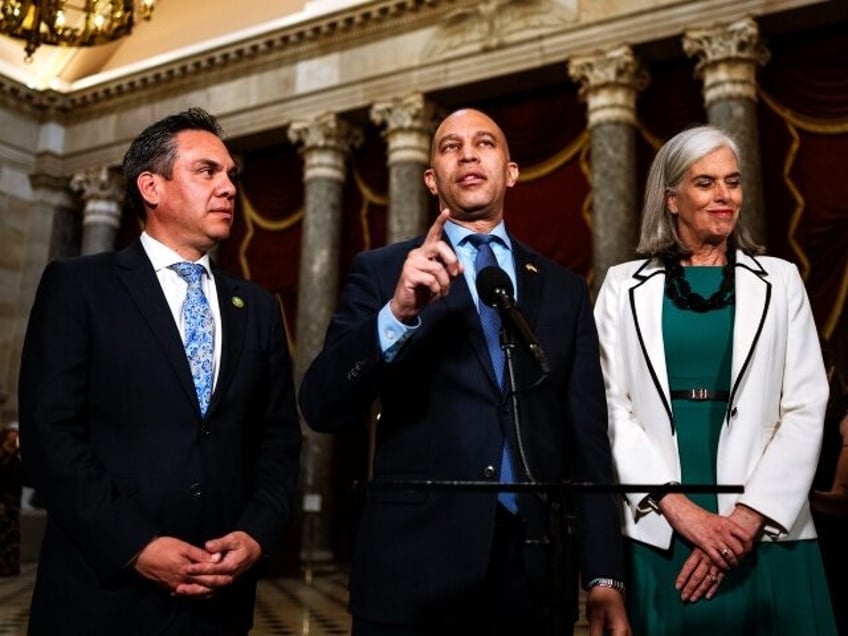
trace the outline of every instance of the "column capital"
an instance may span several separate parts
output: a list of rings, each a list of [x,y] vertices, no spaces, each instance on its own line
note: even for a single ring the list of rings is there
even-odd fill
[[[84,201],[96,199],[120,202],[123,197],[123,180],[119,170],[112,166],[104,165],[97,167],[92,167],[73,174],[69,182],[71,190],[81,195]]]
[[[380,102],[375,102],[370,109],[370,117],[372,122],[378,125],[385,125],[388,132],[398,129],[424,129],[429,131],[433,123],[434,106],[422,93],[416,92],[406,96]]]
[[[107,165],[92,167],[76,173],[72,175],[69,184],[71,190],[79,194],[84,202],[83,217],[83,225],[102,224],[116,228],[120,227],[121,205],[123,198],[123,179],[119,170],[115,167]]]
[[[704,100],[707,107],[718,100],[745,98],[756,102],[756,68],[767,63],[771,55],[760,39],[758,25],[752,18],[746,18],[735,22],[719,24],[709,28],[686,30],[683,39],[683,49],[689,57],[697,56],[696,75],[704,80]]]
[[[589,129],[604,123],[636,123],[635,105],[637,93],[645,89],[649,82],[649,75],[636,58],[630,46],[621,46],[604,52],[575,56],[569,62],[568,68],[570,77],[580,84],[580,95],[587,103]]]
[[[375,102],[372,106],[370,112],[371,121],[378,125],[386,125],[383,133],[388,145],[388,165],[404,162],[412,162],[428,165],[429,161],[430,136],[434,122],[434,105],[420,93],[416,92],[409,95],[382,102]]]
[[[291,142],[301,146],[301,153],[304,159],[304,181],[322,177],[344,182],[345,176],[345,160],[351,149],[360,145],[363,140],[362,131],[332,113],[325,113],[311,120],[302,120],[291,122],[288,131],[288,137]]]

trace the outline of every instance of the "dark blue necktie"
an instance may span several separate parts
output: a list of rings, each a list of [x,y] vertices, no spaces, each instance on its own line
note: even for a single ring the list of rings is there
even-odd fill
[[[478,308],[482,329],[486,339],[489,352],[499,386],[503,391],[504,385],[504,352],[500,345],[501,318],[497,310],[479,300]],[[490,243],[499,239],[489,234],[478,234],[469,235],[468,240],[477,250],[475,261],[475,275],[485,268],[491,266],[499,266]],[[500,478],[502,482],[514,482],[514,472],[508,443],[505,439],[502,456]],[[500,503],[514,514],[518,511],[517,493],[512,492],[501,492],[498,496]]]

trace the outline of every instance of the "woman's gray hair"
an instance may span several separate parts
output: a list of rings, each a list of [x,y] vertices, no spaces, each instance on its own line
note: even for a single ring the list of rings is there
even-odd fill
[[[646,184],[639,243],[636,252],[649,256],[668,254],[689,255],[692,251],[681,241],[677,228],[676,217],[667,209],[667,195],[675,193],[689,168],[703,157],[721,148],[729,148],[741,164],[739,147],[731,135],[715,127],[705,125],[687,129],[675,135],[660,148],[650,168]],[[763,253],[763,248],[754,242],[744,223],[744,216],[740,213],[732,235],[734,246],[751,253]]]

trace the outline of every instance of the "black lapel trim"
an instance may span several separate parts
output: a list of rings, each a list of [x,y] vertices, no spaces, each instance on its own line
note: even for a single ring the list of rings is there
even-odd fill
[[[728,406],[726,414],[726,422],[729,427],[730,423],[732,406],[737,391],[755,350],[758,342],[760,338],[769,309],[772,290],[772,284],[764,278],[769,274],[756,259],[752,257],[752,260],[758,265],[759,269],[755,269],[742,264],[737,261],[736,267],[747,269],[756,275],[761,278],[766,287],[765,302],[760,317],[759,323],[745,359],[734,382],[728,402]],[[740,319],[737,315],[734,320]]]
[[[651,378],[656,390],[658,393],[669,418],[672,435],[676,433],[672,409],[670,404],[667,400],[660,381],[653,365],[643,338],[641,325],[638,318],[634,293],[636,289],[642,285],[651,278],[658,275],[665,275],[665,269],[659,269],[655,272],[646,276],[641,274],[642,269],[650,262],[650,258],[633,276],[642,282],[630,288],[628,292],[630,301],[630,307],[640,346],[644,358]]]

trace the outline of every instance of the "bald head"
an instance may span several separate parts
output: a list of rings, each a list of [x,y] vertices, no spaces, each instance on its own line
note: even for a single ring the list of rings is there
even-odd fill
[[[432,139],[430,156],[431,166],[438,147],[440,140],[458,127],[466,128],[470,125],[475,125],[482,130],[487,128],[495,134],[505,150],[508,160],[510,155],[507,141],[504,133],[495,121],[489,116],[481,111],[470,108],[465,108],[454,111],[444,118],[439,125]]]

